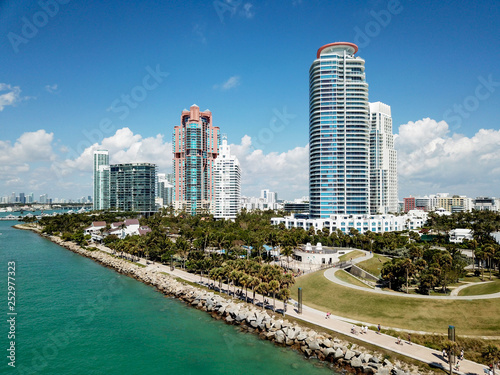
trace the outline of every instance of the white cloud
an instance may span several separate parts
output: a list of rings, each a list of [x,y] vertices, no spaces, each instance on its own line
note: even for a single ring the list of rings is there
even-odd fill
[[[241,80],[239,76],[231,76],[230,78],[220,85],[214,85],[214,89],[219,89],[219,88],[225,91],[228,90],[232,89],[239,86],[241,82]]]
[[[262,150],[253,148],[251,137],[245,135],[241,140],[241,144],[235,144],[231,145],[231,153],[237,156],[241,166],[242,174],[242,194],[249,196],[257,196],[261,189],[269,188],[279,193],[282,197],[290,199],[308,194],[308,154],[309,146],[295,148],[285,152],[271,152],[266,154]]]
[[[443,121],[438,122],[428,117],[415,122],[410,122],[399,127],[399,133],[396,137],[395,147],[398,151],[398,165],[400,198],[412,194],[425,194],[441,192],[468,195],[472,197],[479,195],[498,195],[498,187],[500,180],[500,130],[486,129],[481,129],[471,137],[451,132],[447,123]]]
[[[0,112],[7,106],[15,105],[24,99],[20,97],[21,90],[19,86],[13,86],[4,83],[0,83]],[[7,91],[5,94],[1,92]]]
[[[66,175],[76,170],[84,172],[92,172],[93,164],[93,152],[100,149],[104,149],[109,151],[110,159],[110,163],[114,164],[123,163],[139,163],[144,162],[157,164],[160,170],[167,170],[172,164],[172,148],[170,143],[163,141],[163,136],[159,134],[155,137],[144,138],[139,134],[134,134],[128,127],[117,130],[111,137],[104,138],[100,144],[96,143],[88,147],[75,159],[67,159],[53,167],[59,169],[61,174]]]
[[[47,85],[45,86],[45,90],[50,93],[56,93],[58,89],[58,84],[55,84],[51,85]]]

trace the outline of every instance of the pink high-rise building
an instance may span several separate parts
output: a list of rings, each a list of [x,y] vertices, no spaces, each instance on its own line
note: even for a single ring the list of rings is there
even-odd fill
[[[174,199],[174,209],[183,210],[193,215],[214,211],[215,193],[213,166],[219,152],[219,140],[220,128],[212,126],[212,113],[208,110],[201,112],[197,105],[192,105],[189,111],[184,110],[181,115],[181,124],[174,127],[173,140]]]

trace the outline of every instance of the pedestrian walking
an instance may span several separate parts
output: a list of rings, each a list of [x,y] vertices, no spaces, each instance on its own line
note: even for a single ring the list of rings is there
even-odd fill
[[[378,330],[378,334],[382,333],[381,332],[381,326],[382,325],[378,324],[377,329]]]
[[[408,333],[408,344],[411,345],[411,335],[412,334]]]
[[[442,356],[444,360],[447,356],[446,350],[444,348],[442,351]]]
[[[397,340],[397,344],[399,345],[403,345],[401,341],[401,339],[398,335]]]
[[[464,358],[464,351],[465,350],[461,349],[460,356],[460,360],[463,360]]]

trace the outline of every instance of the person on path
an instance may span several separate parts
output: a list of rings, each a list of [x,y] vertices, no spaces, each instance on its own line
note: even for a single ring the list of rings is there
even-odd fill
[[[398,335],[397,340],[397,344],[399,345],[403,345],[401,341],[401,339]]]
[[[444,348],[442,351],[442,356],[444,360],[447,356],[446,350]]]
[[[412,334],[408,333],[408,344],[411,345],[411,335]]]
[[[381,326],[382,325],[378,324],[377,329],[378,330],[378,334],[382,333],[381,332]]]

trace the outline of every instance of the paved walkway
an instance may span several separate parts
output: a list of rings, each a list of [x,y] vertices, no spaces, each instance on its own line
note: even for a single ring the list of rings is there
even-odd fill
[[[407,337],[402,335],[402,344],[398,344],[394,337],[369,330],[367,334],[356,334],[350,333],[354,323],[360,323],[340,316],[330,315],[329,319],[325,319],[326,313],[303,305],[302,314],[298,314],[297,310],[289,306],[286,315],[298,319],[308,322],[327,329],[394,352],[400,354],[445,370],[449,368],[448,362],[443,358],[441,352],[424,347],[420,345],[407,343]],[[145,267],[152,272],[163,272],[183,279],[187,281],[198,283],[201,279],[200,275],[189,273],[177,268],[171,271],[170,266],[166,266],[159,263],[147,262],[145,259],[141,258],[136,262],[147,266]],[[458,374],[462,374],[466,375],[471,374],[483,375],[486,366],[465,359],[460,364],[460,372],[454,371]],[[99,244],[98,248],[111,254],[113,252],[108,248]],[[263,302],[263,297],[256,294],[256,300],[260,304],[259,300]],[[227,291],[227,285],[223,284],[222,288]],[[356,327],[356,331],[359,332],[359,327]],[[280,308],[278,301],[277,308]],[[207,278],[202,278],[206,282]]]

